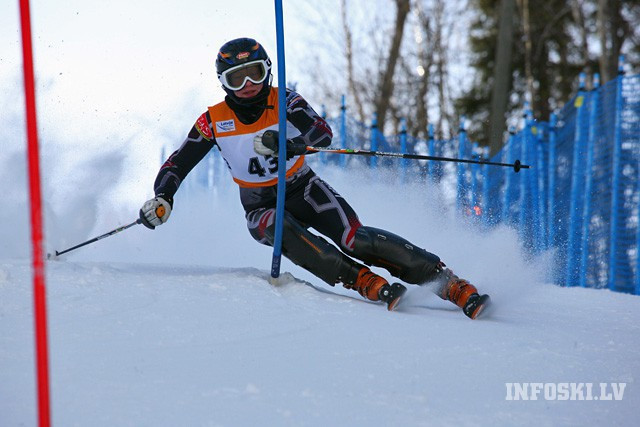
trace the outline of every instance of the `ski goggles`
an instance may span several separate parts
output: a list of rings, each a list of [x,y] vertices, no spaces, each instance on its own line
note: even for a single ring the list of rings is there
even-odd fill
[[[219,75],[219,79],[225,87],[231,90],[241,90],[249,80],[256,85],[264,82],[270,69],[270,63],[265,60],[257,60],[259,61],[254,61],[227,69]]]

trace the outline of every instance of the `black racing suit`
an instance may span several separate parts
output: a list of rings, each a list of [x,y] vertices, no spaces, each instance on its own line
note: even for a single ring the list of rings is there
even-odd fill
[[[409,283],[420,284],[431,280],[439,271],[440,261],[438,257],[389,232],[362,225],[352,206],[305,164],[287,179],[285,202],[285,219],[282,246],[283,254],[296,264],[305,268],[332,285],[341,281],[346,285],[352,284],[363,266],[351,258],[356,258],[367,264],[385,268],[393,275]],[[220,149],[211,131],[216,120],[207,110],[192,128],[182,146],[171,155],[161,168],[156,178],[154,188],[157,196],[161,196],[173,203],[173,198],[181,183],[197,163],[215,146]],[[274,240],[276,193],[276,185],[264,187],[240,187],[240,199],[245,210],[248,227],[251,234],[260,243],[272,245]],[[292,142],[313,146],[326,147],[331,143],[332,133],[326,121],[316,113],[300,95],[287,89],[286,113],[288,122],[297,128],[301,135],[292,138]],[[268,106],[265,101],[257,105],[240,105],[227,96],[224,100],[242,123],[250,124],[256,121]],[[340,249],[309,231],[310,227],[332,240]]]

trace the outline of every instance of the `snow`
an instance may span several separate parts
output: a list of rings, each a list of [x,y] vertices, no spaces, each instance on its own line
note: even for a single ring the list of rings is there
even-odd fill
[[[440,300],[428,288],[412,287],[400,311],[388,313],[382,305],[365,301],[352,291],[329,286],[285,260],[280,284],[268,283],[271,249],[255,243],[248,234],[233,182],[206,192],[189,183],[179,194],[169,223],[153,231],[137,226],[46,263],[52,421],[59,426],[292,425],[634,425],[640,396],[635,380],[640,370],[640,298],[602,290],[557,287],[546,282],[554,254],[532,258],[521,252],[516,231],[505,228],[487,230],[451,213],[437,188],[421,183],[399,185],[393,175],[327,169],[320,174],[350,201],[365,223],[394,231],[440,255],[460,275],[470,279],[484,292],[491,293],[495,306],[484,320],[470,321],[453,305]],[[26,226],[5,227],[25,222],[18,203],[3,213],[3,232],[11,236],[11,244],[0,244],[0,426],[36,425],[36,415],[31,276]],[[61,250],[135,220],[138,205],[127,203],[106,205],[101,194],[73,196],[71,191],[65,199],[64,215],[57,215],[54,203],[47,202],[47,250]],[[550,383],[627,383],[622,401],[572,401],[549,400],[507,401],[507,383]],[[10,200],[22,194],[17,184],[7,193]]]

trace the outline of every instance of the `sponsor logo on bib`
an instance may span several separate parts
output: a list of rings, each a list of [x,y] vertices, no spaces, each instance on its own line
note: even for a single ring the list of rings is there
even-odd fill
[[[235,126],[235,122],[232,118],[231,120],[219,121],[216,122],[216,126],[217,132],[221,133],[234,131],[236,130]]]

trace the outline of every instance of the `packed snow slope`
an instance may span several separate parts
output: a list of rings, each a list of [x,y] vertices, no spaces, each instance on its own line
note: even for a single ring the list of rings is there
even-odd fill
[[[484,320],[472,321],[424,287],[412,287],[400,311],[388,313],[382,305],[365,301],[352,291],[330,287],[285,260],[280,284],[268,283],[271,250],[254,242],[248,233],[233,183],[204,191],[189,183],[178,195],[170,221],[153,231],[137,226],[56,259],[46,264],[52,409],[54,426],[302,425],[323,426],[420,425],[636,425],[640,393],[636,380],[640,373],[640,297],[599,290],[560,287],[549,284],[554,253],[535,258],[524,255],[516,232],[507,228],[487,229],[453,213],[445,191],[423,183],[405,184],[392,175],[326,170],[321,174],[355,207],[364,223],[393,231],[437,254],[457,273],[494,298],[493,310]],[[0,426],[36,425],[36,413],[31,281],[25,193],[17,183],[6,195],[0,250]],[[102,192],[100,184],[112,170],[103,163],[94,162],[92,184],[64,192],[58,187],[45,193],[48,252],[64,249],[135,220],[142,201],[126,195],[136,191],[151,192],[151,182],[113,181],[131,190]],[[627,383],[622,401],[574,401],[547,400],[507,401],[507,383],[574,383]]]

